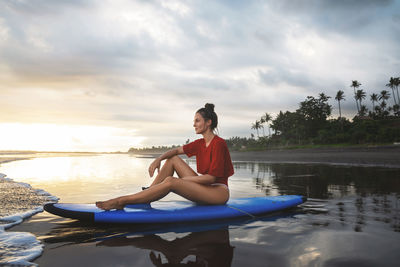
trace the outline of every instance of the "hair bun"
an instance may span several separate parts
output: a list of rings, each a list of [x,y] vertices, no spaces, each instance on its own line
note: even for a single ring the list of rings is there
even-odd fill
[[[218,123],[218,117],[216,113],[214,111],[214,104],[208,103],[206,103],[204,107],[200,108],[196,113],[198,113],[202,116],[205,121],[211,120],[211,122],[212,122],[210,126],[211,130],[213,130],[217,127]]]
[[[205,109],[210,110],[208,111],[214,112],[214,109],[215,105],[210,103],[206,103],[205,105]]]

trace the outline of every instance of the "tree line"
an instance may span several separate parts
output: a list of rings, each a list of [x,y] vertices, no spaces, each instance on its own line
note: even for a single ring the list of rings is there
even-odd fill
[[[154,154],[162,153],[170,149],[176,148],[180,146],[178,145],[173,145],[171,146],[156,146],[140,148],[135,148],[133,147],[128,150],[128,153],[137,154],[156,153]]]
[[[367,94],[365,90],[360,89],[361,83],[354,79],[349,86],[353,88],[353,96],[357,110],[356,115],[350,120],[342,116],[341,103],[347,99],[343,90],[338,90],[334,98],[337,102],[339,113],[339,118],[331,118],[332,107],[328,102],[331,97],[321,92],[317,97],[311,96],[307,96],[305,100],[299,103],[299,108],[295,111],[280,111],[274,119],[270,113],[266,112],[250,126],[255,131],[257,135],[251,134],[250,138],[236,137],[232,137],[227,140],[228,147],[233,150],[257,150],[272,147],[324,144],[355,144],[378,143],[391,143],[400,141],[400,98],[399,91],[400,77],[391,77],[386,86],[392,90],[381,90],[380,94],[373,93],[368,96],[371,103],[371,110],[366,106]],[[265,132],[265,128],[268,128],[268,133]]]

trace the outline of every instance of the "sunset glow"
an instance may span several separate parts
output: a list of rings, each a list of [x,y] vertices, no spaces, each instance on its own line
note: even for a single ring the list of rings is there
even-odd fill
[[[247,138],[256,133],[250,126],[258,117],[267,112],[274,118],[282,111],[295,111],[306,96],[316,96],[322,92],[331,97],[328,102],[332,107],[332,118],[337,118],[339,114],[334,96],[339,89],[344,91],[345,99],[341,104],[341,114],[350,120],[357,112],[350,82],[357,79],[368,96],[384,89],[390,77],[399,76],[400,34],[400,1],[211,1],[205,4],[201,1],[127,1],[32,1],[0,1],[0,150],[127,151],[132,146],[146,146],[179,145],[199,137],[194,134],[192,123],[194,112],[208,102],[215,104],[221,137],[228,139],[235,136]],[[373,107],[369,102],[367,107],[370,111]]]
[[[47,151],[91,151],[96,152],[121,151],[126,152],[131,146],[140,147],[142,141],[146,138],[136,136],[133,130],[120,129],[120,128],[92,126],[79,126],[48,124],[30,124],[6,123],[0,125],[0,131],[2,139],[1,150],[24,150]],[[99,149],[94,149],[99,146]]]

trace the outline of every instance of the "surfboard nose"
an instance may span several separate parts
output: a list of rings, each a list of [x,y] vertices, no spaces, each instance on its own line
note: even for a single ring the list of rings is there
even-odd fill
[[[306,196],[302,196],[302,201],[303,203],[307,201],[307,197]]]

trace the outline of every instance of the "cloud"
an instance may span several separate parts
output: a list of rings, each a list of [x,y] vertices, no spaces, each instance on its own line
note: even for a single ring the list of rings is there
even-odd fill
[[[309,78],[307,77],[308,75],[304,73],[291,71],[289,70],[277,68],[269,71],[260,71],[259,73],[260,77],[266,84],[271,85],[280,84],[278,83],[284,82],[288,84],[293,86],[306,87],[313,85],[312,84]]]
[[[351,1],[341,0],[337,1],[333,0],[325,0],[321,1],[315,0],[311,0],[289,1],[286,0],[273,3],[270,5],[279,12],[285,13],[288,17],[293,19],[299,23],[318,30],[320,34],[335,32],[342,34],[368,38],[370,31],[374,29],[374,25],[379,24],[381,20],[389,19],[395,14],[399,7],[399,3],[393,0],[349,0]],[[379,32],[374,33],[379,35]],[[382,28],[379,30],[386,30]]]
[[[53,123],[105,126],[137,130],[138,135],[148,137],[145,144],[152,145],[175,143],[187,136],[195,138],[191,127],[193,113],[207,102],[215,103],[221,115],[221,132],[225,137],[250,134],[250,124],[265,112],[276,114],[281,110],[295,110],[305,97],[323,92],[333,97],[338,90],[344,90],[348,99],[343,104],[343,108],[354,114],[355,107],[352,103],[350,83],[353,79],[359,80],[368,94],[382,90],[390,76],[399,76],[400,50],[399,1],[343,1],[322,1],[312,0],[290,1],[209,1],[205,2],[189,1],[51,1],[1,1],[0,6],[0,105],[4,111],[0,115],[0,122]]]

